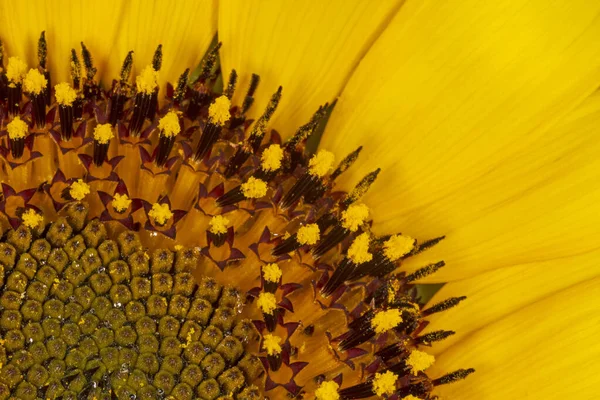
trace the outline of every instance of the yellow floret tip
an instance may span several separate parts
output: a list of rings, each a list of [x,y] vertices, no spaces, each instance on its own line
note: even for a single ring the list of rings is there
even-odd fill
[[[225,124],[231,117],[230,113],[231,103],[227,96],[223,95],[214,100],[212,104],[209,107],[209,117],[211,122],[217,125],[221,126]]]
[[[274,143],[264,150],[261,156],[261,166],[263,170],[268,171],[274,171],[278,170],[281,166],[281,162],[283,157],[283,152],[282,147]]]
[[[217,216],[213,216],[209,222],[209,231],[215,235],[228,233],[227,232],[229,223],[230,223],[229,219],[221,215],[215,215]]]
[[[179,118],[176,112],[171,111],[160,119],[158,126],[161,136],[170,137],[175,136],[180,133],[181,128],[179,122]]]
[[[373,256],[369,251],[370,237],[368,233],[364,233],[356,237],[348,249],[347,254],[349,259],[356,264],[361,264],[372,260]]]
[[[270,315],[272,315],[274,311],[277,307],[277,301],[275,295],[271,293],[267,292],[263,292],[258,295],[257,304],[263,313]]]
[[[332,381],[324,381],[315,392],[315,396],[316,400],[339,400],[340,396],[338,392],[339,386],[336,382]]]
[[[114,209],[118,212],[123,212],[128,209],[132,201],[128,196],[127,194],[122,194],[122,195],[117,193],[113,196],[112,205]]]
[[[262,348],[266,351],[268,355],[277,355],[281,353],[282,349],[280,345],[282,341],[281,337],[274,335],[266,334],[263,338]]]
[[[396,391],[396,387],[397,375],[390,371],[383,373],[376,373],[375,377],[373,381],[373,390],[377,396],[390,395]]]
[[[47,86],[47,80],[44,75],[40,73],[37,69],[30,69],[26,76],[25,76],[23,84],[25,92],[37,95],[44,91]]]
[[[335,158],[334,154],[326,150],[320,150],[317,154],[312,157],[309,162],[309,173],[314,176],[322,177],[328,173],[332,169]]]
[[[160,225],[164,225],[167,221],[173,217],[173,214],[170,209],[168,204],[164,204],[154,203],[151,210],[148,213],[149,217],[151,217],[156,223]]]
[[[69,193],[72,198],[79,201],[84,199],[86,195],[90,193],[90,186],[81,179],[78,179],[78,180],[72,183],[70,187]]]
[[[348,207],[348,209],[342,212],[342,226],[350,231],[355,232],[367,219],[369,215],[369,211],[368,207],[364,204],[353,204]]]
[[[107,144],[114,136],[111,124],[99,124],[94,128],[93,136],[96,141],[101,144]]]
[[[307,224],[307,225],[300,227],[297,233],[297,241],[302,245],[314,245],[319,241],[320,237],[320,230],[317,224]]]
[[[16,116],[11,122],[7,124],[7,129],[9,138],[13,140],[22,139],[27,135],[28,131],[28,127],[27,123],[22,120],[19,116]]]
[[[42,223],[44,219],[43,216],[38,213],[34,210],[33,209],[29,209],[23,213],[22,217],[22,221],[24,225],[32,229],[33,229],[37,227]]]
[[[142,93],[149,95],[152,94],[158,85],[158,72],[154,70],[152,66],[148,64],[136,78],[136,86],[137,92]]]
[[[71,106],[77,97],[77,92],[67,83],[63,82],[55,85],[55,94],[56,100],[59,105],[66,106]]]
[[[263,266],[262,269],[264,280],[270,282],[279,282],[280,279],[282,275],[282,271],[276,263],[271,263]]]
[[[395,261],[405,255],[409,253],[413,250],[416,241],[412,238],[404,235],[394,235],[388,240],[384,244],[384,255],[391,261]]]
[[[425,370],[431,366],[435,361],[435,357],[425,352],[417,350],[413,350],[407,359],[406,364],[410,366],[412,374],[416,375],[420,372]]]
[[[244,196],[248,199],[253,199],[260,198],[265,196],[267,192],[267,185],[265,181],[252,177],[250,177],[247,182],[246,182],[241,185],[241,189]]]
[[[389,309],[391,310],[381,311],[376,313],[371,322],[371,325],[375,332],[378,334],[384,333],[400,324],[402,321],[401,312],[397,309]]]
[[[421,400],[421,399],[412,395],[409,395],[404,397],[400,400]]]
[[[18,57],[10,57],[8,61],[8,67],[7,65],[6,75],[8,79],[11,83],[17,84],[21,84],[26,74],[27,66],[25,62]]]

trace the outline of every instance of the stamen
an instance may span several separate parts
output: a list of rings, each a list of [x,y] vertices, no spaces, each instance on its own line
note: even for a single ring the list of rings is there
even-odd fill
[[[236,84],[237,82],[237,77],[238,79],[237,73],[235,69],[232,69],[231,73],[230,74],[227,87],[224,92],[224,95],[228,97],[231,100],[235,91]]]
[[[300,177],[288,192],[283,198],[281,204],[281,208],[285,210],[290,207],[308,193],[312,189],[316,186],[323,185],[322,178],[331,170],[334,160],[334,154],[325,150],[320,150],[317,154],[312,157],[309,162],[309,167],[306,173]]]
[[[427,353],[417,350],[413,350],[409,356],[406,360],[406,364],[411,367],[411,373],[416,376],[418,373],[423,371],[430,367],[435,361],[435,357]]]
[[[97,166],[101,166],[107,157],[110,141],[114,136],[111,124],[100,124],[95,127],[93,135],[94,139],[94,149],[93,156],[94,162]]]
[[[406,280],[408,282],[412,282],[423,278],[434,273],[445,265],[445,261],[441,261],[436,263],[430,264],[420,269],[409,275],[407,275]]]
[[[243,102],[242,111],[241,110],[242,115],[246,113],[253,103],[254,102],[254,98],[253,97],[256,90],[260,81],[260,77],[256,74],[252,74],[251,77],[250,84],[247,93]]]
[[[199,79],[203,81],[209,78],[212,71],[218,59],[220,47],[223,45],[219,42],[209,51],[206,57],[200,74]]]
[[[268,331],[273,332],[276,326],[277,316],[277,301],[275,295],[271,293],[267,292],[263,292],[258,295],[257,301],[257,305],[263,313],[263,317],[265,321]]]
[[[263,266],[262,269],[262,274],[264,282],[264,290],[273,294],[277,289],[282,276],[282,271],[276,263],[271,263]]]
[[[467,298],[465,295],[460,297],[454,297],[447,299],[428,308],[422,311],[422,316],[428,316],[440,312],[445,311],[449,309],[454,307]]]
[[[225,242],[227,237],[228,230],[228,226],[230,223],[229,219],[221,215],[213,216],[209,222],[208,234],[211,240],[212,244],[218,247],[222,246]]]
[[[246,182],[232,189],[218,198],[217,203],[219,207],[224,207],[233,205],[238,203],[241,201],[249,199],[256,199],[264,197],[266,195],[268,187],[266,182],[260,179],[251,176]]]
[[[151,99],[149,109],[146,117],[149,121],[153,121],[155,117],[158,110],[158,95],[159,89],[158,84],[151,95]],[[162,44],[159,44],[154,54],[152,64],[153,69],[158,73],[160,71],[162,64]]]
[[[73,132],[73,120],[74,116],[73,105],[77,97],[76,91],[72,89],[68,83],[63,82],[56,85],[55,88],[55,97],[58,104],[60,124],[61,124],[61,136],[62,140],[70,140]]]
[[[23,213],[21,217],[24,225],[31,229],[34,229],[39,226],[44,221],[44,217],[33,209],[29,208],[31,209],[29,209]]]
[[[8,89],[8,112],[10,116],[17,115],[19,112],[20,103],[22,95],[22,82],[26,74],[27,66],[19,57],[9,57],[8,64],[6,72],[6,76],[9,82]]]
[[[358,148],[344,158],[339,164],[335,171],[331,175],[329,179],[334,180],[344,172],[351,167],[358,157],[363,147],[359,146]]]
[[[81,179],[79,179],[72,183],[69,190],[69,194],[71,198],[75,200],[80,201],[84,199],[86,195],[90,194],[90,186]]]
[[[30,69],[23,81],[23,85],[25,92],[29,94],[32,104],[32,118],[36,126],[41,129],[45,126],[46,110],[46,99],[45,94],[48,82],[46,78],[36,69]]]
[[[99,89],[94,79],[97,69],[93,65],[93,60],[91,54],[82,41],[81,43],[83,62],[86,72],[86,78],[84,82],[84,87],[83,91],[85,99],[95,99],[99,94]]]
[[[312,252],[314,258],[317,259],[324,255],[328,251],[344,240],[351,233],[357,231],[360,226],[365,222],[368,217],[369,213],[368,207],[363,204],[352,204],[347,210],[343,211],[341,219],[321,241],[317,245]]]
[[[371,324],[376,334],[384,333],[400,324],[402,321],[401,312],[397,309],[391,309],[384,311],[380,311],[375,314],[371,322]]]
[[[346,197],[340,204],[341,208],[345,208],[359,199],[367,192],[376,179],[381,169],[379,168],[365,176],[354,188]]]
[[[155,71],[160,71],[160,70],[162,66],[162,59],[163,55],[162,52],[162,44],[159,44],[156,49],[154,55],[153,54],[152,66]]]
[[[190,90],[191,94],[189,103],[185,114],[189,119],[193,120],[197,119],[200,113],[201,109],[211,101],[210,89],[207,86],[206,82],[211,76],[212,71],[218,59],[218,51],[222,43],[219,43],[208,51],[203,60],[201,71],[198,78],[194,83]]]
[[[415,339],[415,343],[418,344],[430,345],[435,342],[441,341],[455,334],[455,332],[453,331],[438,330],[418,337]]]
[[[168,204],[164,204],[154,203],[150,211],[148,212],[148,216],[152,218],[158,226],[163,226],[173,217],[173,213],[172,213]]]
[[[347,257],[342,260],[336,268],[334,272],[321,291],[324,297],[328,297],[338,289],[346,280],[350,280],[355,273],[357,269],[368,269],[368,266],[363,267],[363,264],[368,263],[373,259],[373,255],[369,252],[370,242],[370,236],[367,232],[357,236],[348,249],[347,253]]]
[[[179,118],[176,112],[170,111],[162,118],[159,121],[158,127],[159,131],[159,143],[157,144],[155,161],[156,165],[160,167],[164,166],[167,160],[175,142],[176,136],[180,133],[181,129]]]
[[[197,146],[194,158],[197,161],[202,159],[205,155],[210,154],[211,149],[218,139],[223,126],[231,118],[230,110],[231,104],[227,96],[220,96],[209,106],[209,118],[204,128]]]
[[[129,95],[129,87],[128,82],[133,63],[133,51],[129,51],[123,63],[120,74],[120,81],[113,89],[110,99],[110,104],[109,123],[114,126],[119,121],[123,118],[123,113],[124,107]]]
[[[340,395],[338,392],[339,386],[336,382],[332,381],[323,381],[319,387],[315,392],[316,400],[340,400]]]
[[[262,348],[267,352],[267,360],[272,371],[277,371],[280,369],[282,362],[281,353],[282,349],[280,344],[282,341],[281,337],[269,334],[265,334],[263,338]]]
[[[12,157],[16,159],[22,157],[24,150],[25,143],[25,139],[29,132],[28,125],[17,115],[11,122],[7,124],[7,129],[9,140],[9,144],[11,152]]]
[[[373,389],[374,393],[378,396],[390,395],[394,393],[396,389],[396,382],[398,379],[397,375],[390,371],[387,371],[383,373],[376,373],[373,382]]]
[[[42,31],[40,37],[38,41],[38,58],[39,66],[42,71],[44,76],[47,81],[47,85],[44,91],[44,95],[47,107],[51,105],[51,90],[50,92],[51,84],[51,77],[49,72],[46,68],[47,56],[47,44],[45,36],[45,31]]]
[[[130,121],[129,128],[130,134],[137,137],[142,129],[145,120],[151,111],[152,101],[152,96],[158,85],[158,72],[150,65],[149,65],[143,69],[139,76],[136,77],[136,93],[134,101],[134,107],[132,116]]]
[[[116,212],[121,213],[125,212],[129,207],[131,205],[132,201],[127,194],[121,194],[117,193],[113,196],[112,205],[112,206]]]
[[[436,238],[435,238],[424,242],[418,245],[411,253],[407,254],[407,257],[415,255],[420,253],[434,246],[444,239],[445,239],[445,236],[441,236]]]
[[[434,386],[438,386],[455,382],[464,379],[476,371],[474,370],[476,369],[471,368],[467,369],[460,369],[451,373],[450,373],[432,381]]]
[[[188,67],[180,76],[178,80],[177,86],[175,89],[173,99],[174,97],[174,104],[178,106],[184,98],[186,91],[188,78],[190,71]]]
[[[73,86],[77,91],[80,87],[81,75],[81,65],[75,49],[71,49],[71,75],[73,82]]]

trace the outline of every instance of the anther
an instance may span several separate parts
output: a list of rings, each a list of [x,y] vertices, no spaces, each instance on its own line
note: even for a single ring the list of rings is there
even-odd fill
[[[36,126],[41,129],[45,126],[46,108],[46,94],[48,82],[44,75],[40,73],[37,69],[31,69],[25,77],[23,83],[25,92],[28,94],[31,99],[32,107],[32,118]]]
[[[272,371],[278,371],[282,364],[282,359],[281,355],[282,349],[280,344],[282,340],[281,337],[269,334],[265,334],[263,338],[262,348],[267,352],[267,359],[269,366]]]
[[[230,223],[229,219],[221,215],[217,215],[213,216],[209,222],[209,227],[207,231],[207,235],[212,245],[219,247],[223,245],[227,239],[228,227]]]
[[[95,127],[93,135],[94,141],[93,154],[93,158],[94,162],[97,166],[101,166],[107,157],[110,141],[114,136],[111,124],[100,124]]]
[[[455,332],[453,331],[438,330],[418,337],[415,339],[415,343],[418,344],[429,345],[435,342],[441,341],[455,334]]]
[[[376,179],[381,169],[379,168],[364,176],[361,180],[354,188],[351,192],[347,194],[344,200],[340,203],[340,207],[343,209],[347,208],[348,206],[361,198],[369,189]]]
[[[460,297],[454,297],[447,299],[428,308],[422,311],[422,316],[428,316],[440,312],[447,310],[454,307],[467,298],[465,295]]]
[[[58,106],[59,116],[61,128],[61,136],[62,140],[70,140],[72,136],[73,130],[74,108],[74,104],[77,98],[77,94],[73,88],[67,83],[63,82],[56,85],[55,88],[55,95]]]
[[[81,43],[83,62],[86,72],[86,78],[84,82],[84,88],[83,90],[85,99],[95,99],[99,93],[99,89],[97,85],[94,80],[97,70],[93,65],[93,60],[91,54],[83,42]]]
[[[426,266],[419,269],[411,274],[407,275],[405,279],[408,282],[412,282],[423,278],[434,273],[445,265],[445,261],[438,261],[440,262],[430,264]]]
[[[224,96],[225,95],[231,100],[235,91],[236,84],[237,82],[237,77],[238,79],[237,73],[235,69],[232,69],[231,73],[230,73],[227,87],[224,92]]]
[[[9,57],[6,75],[9,83],[8,86],[7,98],[8,106],[8,112],[10,116],[19,114],[22,95],[22,84],[26,74],[27,66],[19,57]]]
[[[471,368],[467,369],[460,369],[451,373],[445,375],[432,381],[434,386],[438,386],[455,382],[464,379],[476,371],[474,370],[476,369]]]
[[[316,222],[309,227],[308,225],[300,228],[297,233],[295,233],[273,248],[272,253],[273,256],[278,257],[282,255],[296,250],[305,245],[311,246],[316,244],[319,240],[322,232],[326,231],[332,225],[337,221],[335,216],[331,213],[327,213],[318,218]]]
[[[420,253],[436,245],[444,239],[445,239],[445,236],[441,236],[436,238],[428,240],[422,243],[421,243],[413,249],[413,251],[406,255],[404,258],[408,258],[409,257]]]
[[[188,67],[180,76],[176,87],[174,91],[174,95],[173,97],[175,106],[178,106],[184,98],[186,91],[188,78],[190,71]]]
[[[149,65],[143,69],[139,76],[136,77],[136,93],[134,101],[133,113],[129,125],[130,134],[137,137],[142,129],[145,119],[151,114],[152,98],[158,86],[158,72],[150,65]]]
[[[146,117],[149,121],[153,121],[156,115],[158,108],[158,95],[159,89],[158,84],[154,91],[151,95],[150,105]],[[162,44],[159,44],[154,54],[152,62],[152,67],[154,71],[159,72],[161,68],[162,64]]]
[[[75,49],[71,49],[71,64],[70,62],[71,69],[71,77],[73,81],[73,86],[76,91],[80,88],[81,76],[81,65]]]
[[[204,61],[201,72],[199,76],[199,80],[204,81],[209,78],[214,67],[217,62],[220,48],[223,43],[219,42],[211,49],[209,51]]]
[[[221,132],[222,128],[231,117],[230,111],[231,103],[227,96],[223,95],[214,100],[214,101],[210,106],[208,112],[209,116],[196,148],[194,159],[196,161],[202,160],[205,156],[209,154],[213,146],[217,141]]]
[[[46,69],[47,57],[47,44],[45,36],[45,31],[42,31],[40,37],[38,41],[38,58],[39,66],[42,71],[44,76],[48,82],[44,95],[47,107],[51,105],[51,79],[49,71]]]
[[[326,297],[330,295],[342,285],[343,283],[351,278],[357,268],[362,268],[363,265],[369,265],[369,262],[373,260],[373,255],[369,252],[370,238],[368,233],[363,233],[355,238],[353,242],[348,249],[347,256],[339,263],[334,272],[321,291],[322,295]]]
[[[368,208],[363,204],[353,204],[346,210],[342,212],[341,218],[325,236],[320,241],[312,251],[313,257],[317,260],[331,249],[340,243],[352,233],[357,231],[367,220],[369,213]]]
[[[159,44],[153,56],[152,65],[154,70],[159,72],[162,66],[162,56],[163,58],[162,49],[162,44]]]
[[[120,81],[113,88],[110,99],[110,104],[109,123],[114,126],[117,122],[123,118],[123,113],[125,102],[127,101],[129,93],[129,87],[128,82],[133,63],[133,51],[129,51],[123,63],[120,74]]]
[[[334,154],[325,150],[321,150],[310,159],[308,169],[295,183],[282,199],[280,207],[285,210],[290,207],[311,191],[315,186],[322,186],[324,185],[323,181],[333,166],[334,158]]]
[[[250,82],[249,88],[243,102],[242,109],[242,114],[245,114],[254,102],[254,97],[253,97],[256,90],[260,81],[260,77],[256,74],[252,74]]]
[[[11,122],[7,124],[7,131],[9,139],[9,145],[12,157],[16,159],[20,158],[23,154],[25,145],[25,140],[29,132],[28,126],[19,116],[15,116]]]
[[[267,183],[260,179],[251,176],[246,182],[232,189],[218,198],[216,201],[219,207],[224,207],[233,205],[245,200],[262,198],[266,195],[268,188]]]
[[[330,177],[331,180],[334,180],[347,170],[347,169],[351,167],[354,162],[355,162],[359,155],[362,150],[362,146],[359,146],[358,148],[346,156],[339,164]]]
[[[159,142],[157,145],[155,152],[155,164],[160,167],[164,166],[174,145],[175,140],[181,129],[179,121],[179,117],[176,112],[170,110],[164,117],[159,120],[158,128],[159,132]]]

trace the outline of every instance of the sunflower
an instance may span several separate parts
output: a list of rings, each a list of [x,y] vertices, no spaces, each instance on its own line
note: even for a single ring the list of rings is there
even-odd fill
[[[265,2],[254,1],[152,2],[18,2],[0,4],[0,182],[0,398],[210,399],[309,398],[328,400],[365,398],[416,399],[596,398],[597,315],[598,170],[597,166],[600,68],[600,4],[587,1],[531,2],[395,1]],[[428,301],[423,293],[428,284],[445,284]]]

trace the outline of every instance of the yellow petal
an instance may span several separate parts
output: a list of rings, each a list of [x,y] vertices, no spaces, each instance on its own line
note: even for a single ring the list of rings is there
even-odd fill
[[[600,52],[594,44],[600,35],[600,3],[581,0],[570,2],[542,2],[414,1],[409,0],[365,57],[345,88],[328,125],[321,146],[334,151],[339,159],[362,144],[364,149],[356,164],[339,181],[346,190],[368,171],[380,166],[383,170],[364,200],[372,209],[376,232],[401,231],[421,240],[446,234],[448,238],[432,252],[425,252],[418,263],[444,258],[449,265],[428,279],[441,281],[469,276],[484,270],[506,265],[565,256],[594,248],[598,242],[597,215],[590,206],[598,202],[598,167],[588,165],[596,158],[588,146],[597,146],[597,132],[585,123],[586,131],[579,132],[581,119],[597,118],[598,99],[593,99],[590,111],[549,132],[551,127],[600,85]]]
[[[38,40],[42,31],[46,31],[46,38],[48,46],[48,68],[51,72],[53,82],[69,81],[70,76],[70,56],[72,47],[80,51],[80,41],[84,42],[94,57],[95,66],[100,72],[106,64],[105,60],[112,54],[113,45],[125,3],[118,0],[88,1],[56,0],[50,1],[32,0],[30,1],[18,1],[0,2],[0,37],[4,44],[7,55],[21,57],[31,67],[38,66],[37,50]]]
[[[598,263],[600,256],[600,249],[587,253],[572,257],[540,262],[536,262],[493,270],[468,279],[448,283],[430,300],[429,306],[449,298],[464,296],[468,297],[455,307],[428,317],[429,323],[423,333],[439,330],[453,330],[456,334],[434,345],[432,354],[439,354],[483,327],[518,311],[528,305],[537,302],[566,288],[600,276],[600,267]]]
[[[250,75],[255,72],[261,76],[261,82],[255,96],[255,102],[248,114],[252,118],[262,113],[272,94],[278,86],[283,85],[283,96],[277,112],[273,117],[271,126],[276,129],[285,137],[292,135],[297,127],[307,122],[320,105],[334,100],[346,82],[351,72],[404,0],[390,0],[374,2],[366,2],[358,0],[310,1],[295,2],[254,0],[250,1],[221,1],[219,5],[219,40],[223,42],[220,54],[225,77],[233,67],[240,74],[233,104],[240,104],[247,89]]]
[[[201,1],[191,0],[175,1],[162,0],[151,2],[141,0],[125,1],[126,7],[117,39],[116,50],[111,56],[107,74],[103,77],[106,82],[110,82],[113,78],[118,78],[122,63],[129,51],[134,50],[134,67],[131,74],[136,75],[146,66],[151,64],[155,50],[159,44],[163,44],[163,58],[162,67],[159,74],[159,87],[164,91],[164,84],[168,81],[176,85],[178,77],[188,68],[194,69],[202,58],[216,32],[217,24],[217,0],[209,0]]]
[[[596,360],[600,357],[600,343],[597,339],[600,322],[600,305],[597,294],[600,289],[600,279],[595,279],[571,287],[555,295],[543,299],[492,324],[488,325],[468,338],[453,346],[436,358],[436,363],[427,373],[435,378],[455,369],[474,367],[477,371],[465,380],[437,388],[442,398],[467,400],[474,399],[494,400],[517,399],[531,400],[544,399],[597,399],[599,378]]]

